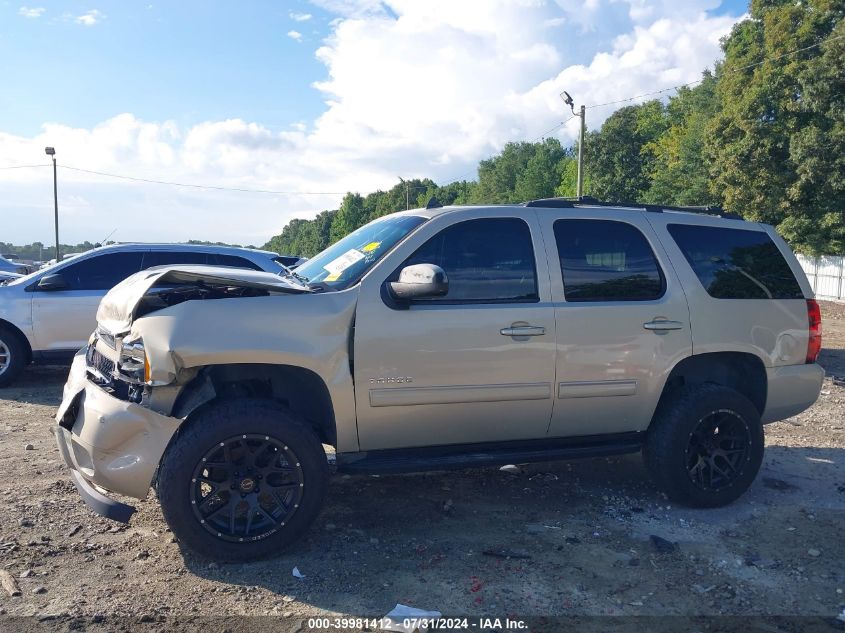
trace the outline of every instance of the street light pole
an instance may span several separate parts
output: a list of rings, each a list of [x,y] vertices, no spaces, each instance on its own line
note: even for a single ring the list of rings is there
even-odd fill
[[[583,194],[583,177],[584,169],[583,162],[585,135],[585,106],[581,104],[579,113],[575,111],[573,98],[564,90],[560,95],[566,105],[570,106],[573,115],[580,118],[580,125],[579,138],[577,171],[576,194],[579,199]]]
[[[577,174],[577,197],[582,197],[583,193],[583,158],[585,134],[585,105],[580,105],[580,129],[578,153]]]
[[[45,147],[45,153],[52,158],[53,168],[54,194],[54,212],[55,234],[55,242],[56,262],[60,262],[59,230],[58,208],[57,189],[57,165],[55,155],[55,149],[52,147]]]

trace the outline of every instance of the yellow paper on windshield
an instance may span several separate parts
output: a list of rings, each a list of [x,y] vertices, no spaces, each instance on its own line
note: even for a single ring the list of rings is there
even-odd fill
[[[324,281],[329,282],[337,281],[340,277],[340,273],[332,273],[327,276],[324,280]]]
[[[364,246],[361,250],[365,253],[367,253],[375,250],[379,247],[381,243],[379,242],[372,242]]]

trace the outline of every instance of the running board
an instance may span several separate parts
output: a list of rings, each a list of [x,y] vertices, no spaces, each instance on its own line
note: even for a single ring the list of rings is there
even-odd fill
[[[644,433],[635,432],[612,435],[513,441],[481,444],[470,444],[368,451],[356,453],[337,454],[337,471],[341,473],[358,474],[379,474],[402,473],[459,469],[476,467],[601,457],[638,452],[642,448]]]

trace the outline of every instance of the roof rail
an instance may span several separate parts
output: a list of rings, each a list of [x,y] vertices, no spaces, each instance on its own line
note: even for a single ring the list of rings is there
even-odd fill
[[[661,213],[665,210],[698,213],[717,216],[721,218],[742,220],[743,218],[736,214],[724,211],[720,206],[676,206],[646,203],[612,202],[604,202],[590,196],[581,196],[576,198],[563,197],[547,198],[534,200],[523,203],[525,207],[556,208],[575,208],[582,205],[622,208],[642,209],[648,212]]]

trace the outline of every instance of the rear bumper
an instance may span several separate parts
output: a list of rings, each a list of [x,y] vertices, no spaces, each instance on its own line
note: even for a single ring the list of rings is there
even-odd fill
[[[810,407],[818,398],[822,385],[825,373],[820,365],[814,363],[810,364],[767,368],[768,385],[766,406],[762,416],[762,423],[768,423],[785,419],[800,413]]]
[[[87,504],[98,514],[118,520],[126,521],[135,509],[130,506],[110,499],[100,489],[139,499],[146,498],[154,474],[165,449],[181,420],[161,415],[140,405],[117,399],[86,378],[84,352],[75,357],[65,389],[63,400],[56,417],[56,425],[53,430],[62,457],[69,468],[78,491]]]

